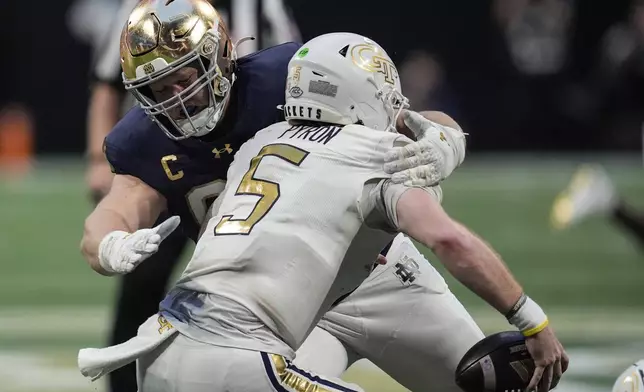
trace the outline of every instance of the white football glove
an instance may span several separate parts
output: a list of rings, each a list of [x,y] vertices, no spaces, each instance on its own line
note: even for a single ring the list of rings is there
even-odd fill
[[[106,235],[99,245],[98,254],[99,263],[104,270],[110,274],[126,274],[132,271],[142,262],[153,254],[157,252],[160,243],[172,233],[180,224],[180,216],[172,216],[154,228],[136,230],[133,234],[123,231],[114,231]]]
[[[462,131],[433,122],[417,112],[405,110],[402,114],[405,125],[415,134],[417,141],[401,147],[395,147],[385,155],[385,172],[392,175],[392,182],[412,186],[431,187],[448,177],[463,161],[465,156],[465,135]]]

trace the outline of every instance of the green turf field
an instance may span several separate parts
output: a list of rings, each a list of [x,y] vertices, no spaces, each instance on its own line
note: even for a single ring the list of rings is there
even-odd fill
[[[644,254],[616,228],[602,219],[594,219],[564,233],[554,233],[548,226],[549,209],[554,196],[567,182],[576,165],[574,160],[519,158],[492,159],[472,158],[444,185],[444,204],[448,212],[472,228],[492,244],[505,259],[530,294],[545,307],[571,356],[570,370],[557,390],[586,392],[609,391],[615,377],[632,361],[644,357],[644,339],[640,338],[644,329],[644,307],[639,289],[644,278]],[[4,177],[0,179],[0,252],[0,392],[54,392],[103,391],[103,382],[91,383],[82,378],[74,365],[78,348],[102,345],[109,324],[110,304],[114,291],[114,281],[93,273],[80,257],[78,247],[84,216],[92,209],[84,190],[82,166],[77,162],[40,162],[31,175],[19,180]],[[607,168],[625,196],[635,204],[644,207],[644,172],[639,159],[607,160]],[[448,277],[452,288],[471,310],[486,332],[510,328],[501,317]],[[403,390],[364,363],[358,363],[346,373],[346,378],[362,384],[368,392],[391,392]]]

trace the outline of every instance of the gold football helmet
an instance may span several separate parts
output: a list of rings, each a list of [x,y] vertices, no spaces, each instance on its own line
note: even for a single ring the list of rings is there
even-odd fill
[[[179,140],[194,136],[202,136],[213,130],[222,117],[227,104],[234,79],[233,70],[235,57],[234,48],[225,25],[219,14],[207,0],[142,0],[132,11],[122,31],[120,43],[120,51],[123,82],[127,90],[132,92],[148,116],[159,125],[170,138]]]

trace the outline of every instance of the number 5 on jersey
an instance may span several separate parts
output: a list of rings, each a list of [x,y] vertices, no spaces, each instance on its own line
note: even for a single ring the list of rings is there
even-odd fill
[[[236,191],[235,196],[252,195],[260,197],[247,219],[236,219],[231,215],[224,215],[213,231],[215,235],[246,235],[250,233],[252,229],[270,210],[280,196],[280,185],[271,181],[255,178],[255,174],[262,160],[266,157],[271,156],[276,157],[294,165],[299,166],[304,160],[308,154],[308,152],[287,144],[272,144],[262,148],[258,155],[254,157],[251,161],[250,167],[243,177]]]

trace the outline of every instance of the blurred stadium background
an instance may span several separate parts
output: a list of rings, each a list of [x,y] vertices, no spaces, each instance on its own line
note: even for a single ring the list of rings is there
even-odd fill
[[[444,204],[448,212],[476,231],[498,250],[530,294],[546,308],[571,357],[570,369],[557,389],[563,392],[608,392],[616,376],[633,361],[644,357],[644,305],[641,300],[644,260],[636,242],[605,219],[597,218],[560,233],[549,227],[551,203],[581,162],[602,162],[624,198],[644,209],[642,129],[644,110],[644,6],[641,1],[505,0],[430,0],[421,6],[418,1],[303,1],[215,1],[215,6],[231,11],[233,32],[258,30],[263,38],[258,48],[279,42],[278,25],[268,23],[271,7],[284,7],[298,29],[291,29],[304,40],[327,31],[352,31],[370,36],[383,45],[399,65],[406,93],[416,108],[445,110],[470,133],[466,162],[444,185]],[[0,375],[1,392],[62,392],[106,390],[104,382],[90,383],[75,368],[78,348],[105,345],[115,293],[116,282],[93,273],[81,258],[78,248],[84,218],[93,207],[86,179],[85,138],[92,51],[106,38],[120,3],[115,0],[61,0],[46,3],[2,2],[4,53],[0,74],[4,79],[0,93]],[[487,333],[510,328],[506,321],[446,274],[448,281]],[[359,383],[369,392],[391,392],[404,390],[363,361],[348,370],[346,378]]]

